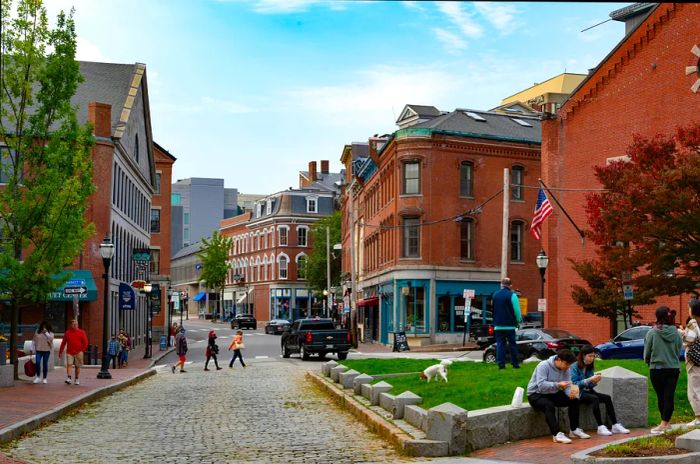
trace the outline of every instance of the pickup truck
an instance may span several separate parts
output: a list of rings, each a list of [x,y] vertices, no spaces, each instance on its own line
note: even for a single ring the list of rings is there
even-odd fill
[[[302,360],[308,360],[311,354],[317,354],[322,357],[329,353],[336,353],[339,360],[346,360],[351,344],[351,338],[349,330],[336,330],[332,319],[324,319],[308,318],[294,321],[290,328],[282,334],[281,343],[281,350],[283,358],[289,358],[291,353],[300,353]]]

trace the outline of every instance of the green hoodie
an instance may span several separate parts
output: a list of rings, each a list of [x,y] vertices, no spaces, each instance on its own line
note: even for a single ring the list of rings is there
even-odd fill
[[[645,337],[644,350],[644,359],[651,369],[678,368],[680,354],[682,347],[682,340],[678,331],[674,325],[663,325],[661,329],[655,327],[650,330]]]

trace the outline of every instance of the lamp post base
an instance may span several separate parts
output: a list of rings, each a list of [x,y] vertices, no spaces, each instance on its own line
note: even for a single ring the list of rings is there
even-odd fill
[[[97,375],[98,380],[99,379],[112,379],[111,373],[110,373],[108,369],[109,367],[109,359],[105,357],[104,359],[103,357],[101,369]]]

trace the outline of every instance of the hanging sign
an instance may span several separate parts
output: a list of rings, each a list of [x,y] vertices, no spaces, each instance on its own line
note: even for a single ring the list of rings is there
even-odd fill
[[[125,283],[120,283],[119,288],[119,310],[136,310],[136,302],[135,293],[132,287]]]

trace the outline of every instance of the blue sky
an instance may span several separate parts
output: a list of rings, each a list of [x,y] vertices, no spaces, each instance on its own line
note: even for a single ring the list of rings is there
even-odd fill
[[[50,15],[75,7],[79,59],[123,63],[144,62],[147,68],[154,139],[177,157],[173,179],[192,177],[224,177],[226,187],[238,188],[241,193],[269,194],[298,184],[298,171],[307,169],[308,161],[328,159],[334,172],[341,168],[339,160],[344,144],[366,140],[370,135],[394,132],[396,119],[405,104],[433,105],[442,110],[458,108],[491,109],[503,98],[564,71],[583,73],[596,66],[623,37],[624,25],[613,20],[584,33],[582,29],[608,19],[609,13],[630,3],[546,3],[394,2],[280,0],[44,0]]]

